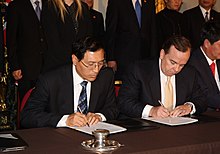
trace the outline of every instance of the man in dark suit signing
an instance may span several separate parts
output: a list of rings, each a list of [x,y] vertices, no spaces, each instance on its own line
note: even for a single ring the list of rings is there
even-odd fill
[[[189,39],[192,45],[192,47],[193,51],[200,46],[200,34],[203,24],[209,20],[218,21],[220,20],[220,14],[216,11],[212,9],[216,1],[217,0],[198,0],[199,4],[199,5],[191,9],[187,10],[183,12],[182,24],[181,25],[182,35],[183,35]]]
[[[219,83],[220,77],[219,79],[220,71],[220,23],[214,22],[210,21],[212,22],[207,22],[203,27],[201,33],[201,46],[195,50],[190,58],[189,63],[190,64],[196,68],[202,80],[201,79],[202,84],[203,84],[208,87],[207,103],[209,108],[218,109],[220,109],[220,81]]]
[[[90,125],[97,123],[99,121],[111,120],[116,118],[118,114],[118,111],[116,107],[114,87],[114,75],[112,69],[105,67],[104,51],[102,45],[90,37],[87,37],[74,45],[73,50],[72,61],[73,65],[66,65],[48,73],[40,77],[38,82],[21,114],[21,125],[26,128],[35,127],[60,127],[68,125],[69,126],[83,126],[87,123]],[[82,83],[86,83],[84,88]]]
[[[205,96],[205,92],[198,83],[197,78],[197,74],[194,68],[187,66],[186,64],[190,56],[190,48],[191,46],[189,42],[186,38],[179,36],[172,36],[163,44],[163,48],[160,52],[160,59],[155,60],[141,61],[134,63],[131,67],[126,77],[123,81],[122,85],[120,89],[118,98],[119,104],[119,108],[121,113],[129,117],[143,118],[148,117],[159,117],[178,116],[182,116],[195,113],[200,113],[206,110]]]

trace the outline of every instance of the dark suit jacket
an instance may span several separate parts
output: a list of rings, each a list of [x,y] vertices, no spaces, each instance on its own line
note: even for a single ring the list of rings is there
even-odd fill
[[[201,10],[199,6],[198,6],[191,9],[187,10],[183,12],[183,16],[181,24],[182,34],[189,39],[192,45],[192,47],[194,50],[198,48],[199,47],[201,43],[200,42],[200,35],[202,27],[205,22],[205,20]],[[210,12],[210,20],[219,21],[220,21],[220,14],[214,10],[212,9]]]
[[[76,33],[74,23],[72,18],[70,14],[67,13],[65,17],[64,22],[62,21],[57,9],[50,1],[46,3],[43,11],[42,12],[42,24],[45,31],[45,36],[47,41],[48,47],[48,49],[45,54],[45,58],[43,71],[45,72],[52,69],[65,64],[71,64],[72,47],[73,43],[80,39],[89,35],[92,35],[92,25],[90,17],[89,12],[88,6],[84,3],[82,1],[82,18],[78,18],[78,33]]]
[[[102,13],[99,12],[93,9],[90,9],[90,14],[92,22],[93,28],[93,36],[100,41],[104,43],[103,38],[104,40],[104,21]]]
[[[7,10],[7,29],[6,27],[7,33],[7,48],[9,59],[10,69],[13,71],[20,69],[22,69],[23,79],[30,80],[36,80],[39,75],[40,74],[43,62],[43,54],[46,48],[46,45],[41,24],[38,19],[30,0],[15,0],[9,3]]]
[[[109,0],[108,3],[106,17],[106,51],[108,56],[107,59],[109,61],[116,60],[118,65],[118,73],[120,77],[124,72],[125,68],[132,62],[136,60],[144,59],[158,55],[156,48],[156,30],[155,7],[155,0],[142,0],[142,5],[141,12],[142,16],[141,21],[141,29],[139,26],[135,11],[131,0]]]
[[[128,73],[126,77],[122,82],[123,83],[120,89],[118,99],[119,108],[121,113],[127,116],[132,117],[136,117],[140,118],[142,114],[143,110],[146,105],[159,106],[158,100],[161,100],[160,73],[159,75],[159,64],[158,60],[146,61],[136,62],[131,68]],[[205,91],[199,86],[197,79],[197,74],[194,68],[185,66],[180,73],[176,74],[176,106],[182,105],[186,102],[190,102],[195,103],[196,113],[200,113],[205,111],[206,107],[205,98]]]
[[[163,44],[170,36],[175,35],[181,35],[181,28],[180,24],[181,24],[182,13],[179,12],[174,10],[171,10],[167,8],[166,8],[158,13],[157,13],[156,17],[157,25],[157,29],[158,43],[159,49],[161,49]]]
[[[51,127],[55,127],[63,115],[67,115],[74,112],[74,95],[73,82],[72,65],[67,65],[50,72],[40,77],[38,82],[21,114],[21,126],[26,128],[35,127],[45,127],[47,126]],[[105,116],[107,120],[115,119],[118,115],[118,111],[116,107],[114,87],[114,78],[113,71],[109,68],[102,69],[94,82],[92,82],[91,89],[89,107],[89,112],[96,112],[101,113]]]
[[[205,57],[200,48],[198,48],[198,49],[194,51],[190,58],[189,63],[190,65],[194,66],[199,73],[199,75],[201,78],[201,84],[206,85],[208,89],[207,102],[209,107],[214,108],[220,108],[220,93],[215,80],[212,74],[212,72],[208,63]],[[220,73],[220,60],[216,60],[216,62],[218,70],[217,69],[219,75]],[[218,80],[219,82],[219,79]]]

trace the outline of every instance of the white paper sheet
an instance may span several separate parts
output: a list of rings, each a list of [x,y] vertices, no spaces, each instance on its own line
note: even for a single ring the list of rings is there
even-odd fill
[[[183,125],[192,123],[197,122],[198,122],[198,119],[195,119],[187,117],[171,117],[163,118],[159,118],[147,117],[149,118],[144,118],[144,119],[159,123],[168,125],[172,126]]]
[[[94,130],[101,129],[105,129],[110,131],[110,134],[112,134],[125,131],[127,130],[126,128],[122,127],[112,124],[111,124],[104,122],[98,122],[98,123],[89,127],[88,126],[80,127],[72,127],[66,126],[69,128],[70,128],[86,133],[92,135],[92,133]]]

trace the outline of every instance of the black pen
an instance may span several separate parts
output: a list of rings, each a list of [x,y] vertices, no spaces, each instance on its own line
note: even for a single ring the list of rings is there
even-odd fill
[[[160,100],[158,100],[158,102],[160,105],[164,107],[164,105],[162,104]]]
[[[78,105],[77,107],[81,114],[83,114],[82,111]],[[90,127],[88,123],[89,122],[86,123],[88,127]]]

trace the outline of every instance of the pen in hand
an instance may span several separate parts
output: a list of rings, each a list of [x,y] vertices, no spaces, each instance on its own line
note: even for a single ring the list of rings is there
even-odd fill
[[[160,100],[158,100],[158,103],[163,107],[165,106],[162,104]]]
[[[83,114],[83,113],[79,106],[77,106],[77,107],[81,114]],[[86,123],[88,127],[90,127],[87,121]]]

